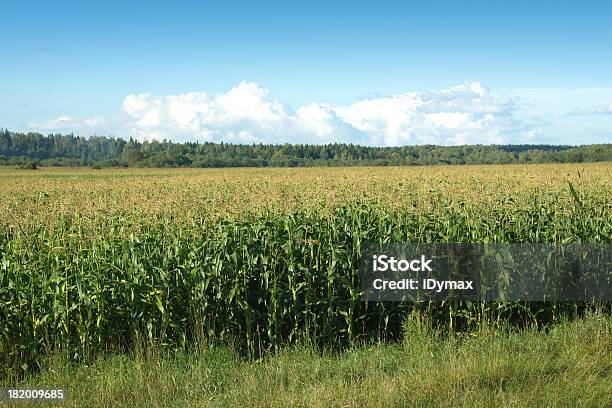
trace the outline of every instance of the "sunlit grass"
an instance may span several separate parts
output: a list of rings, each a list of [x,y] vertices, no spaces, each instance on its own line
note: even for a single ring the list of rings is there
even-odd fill
[[[296,345],[257,362],[247,361],[227,348],[210,349],[195,353],[124,355],[102,358],[86,366],[73,366],[59,359],[39,376],[18,385],[22,387],[56,387],[60,384],[68,385],[68,400],[64,406],[87,406],[91,407],[116,406],[148,407],[153,406],[238,406],[253,407],[270,406],[347,407],[413,406],[436,407],[472,406],[494,407],[571,406],[604,407],[610,402],[609,390],[612,386],[612,366],[609,357],[612,352],[611,322],[609,316],[593,316],[580,321],[559,323],[547,333],[534,330],[483,329],[468,336],[453,334],[442,335],[429,331],[414,332],[401,344],[380,344],[355,348],[342,353],[324,352],[306,345]]]

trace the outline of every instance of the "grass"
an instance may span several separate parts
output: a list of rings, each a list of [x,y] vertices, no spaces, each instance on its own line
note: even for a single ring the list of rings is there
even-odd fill
[[[402,344],[381,344],[357,347],[342,353],[322,353],[312,347],[300,345],[284,349],[276,354],[257,361],[244,360],[228,348],[215,348],[198,352],[159,354],[153,353],[107,356],[87,366],[73,366],[59,359],[52,362],[48,370],[18,385],[22,387],[68,386],[68,401],[62,406],[116,407],[196,407],[207,406],[280,407],[295,406],[318,407],[375,406],[446,407],[463,406],[496,407],[574,406],[595,407],[609,406],[612,386],[612,320],[609,315],[592,315],[582,320],[559,323],[547,331],[482,328],[468,335],[454,334],[443,335],[409,322],[407,334]]]

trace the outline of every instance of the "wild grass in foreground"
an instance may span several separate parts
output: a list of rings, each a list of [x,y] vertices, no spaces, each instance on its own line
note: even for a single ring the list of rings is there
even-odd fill
[[[301,345],[287,348],[256,362],[244,360],[227,348],[218,348],[199,352],[160,355],[145,353],[102,358],[89,366],[72,366],[57,360],[44,372],[21,383],[20,387],[68,386],[68,399],[63,406],[114,407],[217,406],[312,406],[316,407],[343,406],[486,406],[497,407],[574,406],[597,407],[610,406],[612,383],[612,318],[607,314],[554,325],[549,331],[489,329],[485,327],[468,335],[435,333],[427,322],[413,315],[404,325],[404,343],[356,347],[344,353],[318,353],[315,348]]]

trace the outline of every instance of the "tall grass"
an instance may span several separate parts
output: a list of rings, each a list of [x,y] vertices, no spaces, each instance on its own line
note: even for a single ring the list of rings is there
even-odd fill
[[[612,325],[610,316],[593,314],[574,322],[563,321],[547,330],[483,327],[469,333],[440,332],[433,327],[425,314],[415,314],[406,320],[404,342],[392,344],[373,344],[340,352],[320,349],[303,343],[287,347],[258,361],[248,361],[226,347],[195,351],[170,353],[134,353],[98,358],[87,364],[73,365],[62,356],[56,356],[45,370],[21,383],[19,387],[50,388],[66,384],[68,389],[66,407],[163,407],[167,406],[188,407],[305,407],[385,407],[390,406],[447,407],[465,406],[494,407],[571,406],[598,407],[609,406],[612,375],[610,362]]]

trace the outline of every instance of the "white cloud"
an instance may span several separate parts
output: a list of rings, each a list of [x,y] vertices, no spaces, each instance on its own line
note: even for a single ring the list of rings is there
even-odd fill
[[[293,109],[270,97],[269,91],[253,82],[242,82],[225,93],[215,95],[199,92],[160,96],[145,93],[127,95],[122,104],[122,113],[111,120],[95,117],[79,121],[65,115],[43,124],[33,123],[29,127],[47,130],[72,128],[82,131],[105,128],[120,136],[132,136],[141,140],[166,139],[177,141],[221,141],[243,143],[318,143],[343,142],[376,145],[494,143],[533,141],[540,132],[542,122],[517,115],[521,98],[494,96],[480,82],[467,82],[441,91],[411,92],[385,97],[368,98],[345,106],[335,106],[325,103],[313,103]]]
[[[92,116],[94,117],[87,118],[82,121],[85,126],[92,127],[102,126],[105,122],[104,118],[100,116]]]
[[[339,114],[346,122],[370,135],[375,144],[386,145],[421,144],[505,143],[521,141],[523,132],[533,129],[536,124],[528,122],[514,115],[519,103],[519,98],[493,97],[487,89],[478,82],[467,82],[445,90],[425,92],[413,92],[389,97],[364,100],[345,107],[338,108]]]
[[[130,94],[123,100],[123,109],[127,116],[131,134],[141,139],[164,138],[179,141],[225,141],[253,143],[301,142],[322,143],[337,141],[351,141],[357,131],[341,121],[330,105],[314,103],[300,108],[295,112],[278,101],[269,97],[267,90],[252,82],[242,82],[227,92],[212,97],[202,92],[194,92],[185,94],[164,96],[154,96],[150,94]]]
[[[567,115],[572,116],[583,116],[606,115],[612,115],[612,103],[606,105],[595,105],[585,108],[579,108],[574,110]]]
[[[64,115],[44,122],[29,122],[27,125],[28,127],[33,128],[45,130],[51,130],[67,126],[71,126],[78,125],[78,123],[74,121],[74,119],[68,116]]]
[[[51,131],[64,131],[81,130],[100,126],[104,124],[105,120],[103,117],[97,116],[86,118],[82,120],[77,120],[67,115],[63,115],[56,118],[43,122],[30,122],[26,125],[30,128]]]

